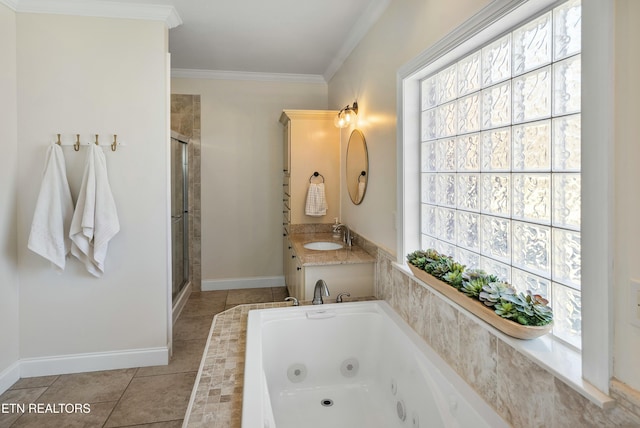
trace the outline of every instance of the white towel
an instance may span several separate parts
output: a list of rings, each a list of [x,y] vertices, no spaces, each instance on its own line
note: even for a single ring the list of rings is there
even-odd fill
[[[91,144],[88,151],[82,183],[70,228],[70,237],[72,241],[71,253],[83,262],[88,272],[97,277],[101,277],[104,272],[104,264],[110,239],[116,235],[120,228],[115,204],[108,180],[105,155],[101,148]]]
[[[366,188],[366,182],[362,181],[358,181],[358,192],[356,200],[356,203],[360,203],[361,202],[365,192]]]
[[[324,183],[310,183],[307,195],[305,211],[306,215],[311,216],[321,216],[325,215],[328,208],[326,200]]]
[[[61,146],[53,143],[48,150],[40,190],[37,201],[28,241],[28,248],[51,262],[54,269],[59,272],[64,271],[66,258],[70,250],[71,244],[68,234],[73,212],[73,204],[67,178],[64,157]]]

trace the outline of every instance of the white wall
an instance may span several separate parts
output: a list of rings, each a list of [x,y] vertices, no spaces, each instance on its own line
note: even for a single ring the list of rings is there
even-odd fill
[[[25,359],[137,349],[158,349],[166,355],[168,319],[167,230],[168,120],[167,31],[164,23],[136,20],[19,13],[17,21],[18,127],[18,180],[20,191],[18,198],[18,237],[20,284],[20,358]],[[78,132],[84,142],[93,141],[91,135],[99,133],[102,143],[109,143],[113,133],[127,145],[114,153],[105,148],[110,181],[120,219],[121,231],[111,242],[106,263],[106,273],[100,280],[90,276],[76,259],[70,259],[63,275],[56,275],[45,260],[29,251],[26,246],[31,221],[40,184],[40,176],[48,143],[54,140],[56,133],[61,133],[68,143]],[[73,198],[77,196],[86,150],[74,152],[72,147],[64,147]],[[128,361],[123,364],[140,365],[140,361]]]
[[[282,208],[283,126],[278,122],[283,109],[327,109],[327,86],[322,84],[173,78],[171,90],[174,94],[201,94],[201,130],[202,134],[201,171],[202,278],[204,287],[207,281],[224,279],[283,276],[282,255]]]
[[[329,83],[329,108],[338,109],[357,100],[359,108],[357,127],[363,131],[367,143],[369,156],[369,175],[366,195],[361,205],[356,206],[351,203],[346,188],[342,189],[342,219],[360,234],[394,254],[396,250],[396,93],[396,73],[400,67],[474,14],[489,2],[488,0],[459,0],[455,2],[446,2],[435,0],[396,0],[391,3],[385,12],[348,58]],[[342,130],[343,152],[340,159],[345,159],[346,145],[351,129]]]
[[[361,42],[329,83],[329,108],[339,108],[357,99],[360,109],[358,127],[363,130],[369,150],[370,171],[369,186],[363,203],[359,206],[351,205],[343,188],[342,205],[343,220],[369,239],[395,253],[396,235],[393,212],[396,206],[396,71],[403,65],[490,2],[486,0],[467,0],[450,3],[436,1],[396,0],[389,7],[378,22]],[[640,109],[637,104],[640,94],[637,72],[640,67],[640,55],[637,42],[640,38],[637,23],[640,19],[640,4],[635,0],[616,0],[616,102],[616,127],[615,226],[615,283],[613,287],[615,322],[614,376],[636,389],[640,389],[640,374],[636,359],[640,352],[640,328],[629,323],[631,301],[638,302],[629,292],[630,279],[640,280],[640,245],[640,226],[637,220],[640,209],[640,195],[637,186],[640,181],[640,170],[636,167],[640,159],[640,147],[638,143]],[[348,134],[351,130],[343,130],[343,152]]]
[[[16,13],[0,3],[0,75],[0,134],[0,149],[2,153],[0,157],[0,391],[2,391],[2,374],[14,364],[19,357],[17,248],[16,232],[17,154],[17,134],[16,55]]]
[[[639,48],[640,32],[638,25],[640,18],[640,3],[635,0],[616,0],[615,57],[615,100],[615,225],[615,254],[614,265],[616,282],[614,290],[615,298],[615,333],[614,376],[640,391],[640,371],[637,358],[640,354],[640,324],[631,326],[630,321],[637,310],[638,297],[630,293],[630,280],[640,281],[640,224],[637,219],[640,208],[640,192],[637,187],[640,182],[640,170],[637,165],[640,160],[640,148],[638,136],[640,132],[640,108],[637,103],[640,98],[640,84],[638,80],[638,70],[640,70],[640,52]]]

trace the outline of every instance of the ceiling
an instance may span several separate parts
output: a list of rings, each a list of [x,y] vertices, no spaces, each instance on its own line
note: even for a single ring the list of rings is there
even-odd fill
[[[213,0],[107,0],[114,2],[140,3],[173,6],[183,23],[169,31],[169,48],[172,58],[172,69],[184,71],[203,70],[210,71],[310,75],[321,76],[323,81],[328,81],[371,26],[385,10],[390,0]]]
[[[227,77],[232,78],[328,82],[371,27],[379,18],[392,0],[0,0],[4,4],[16,11],[23,12],[159,20],[164,21],[169,28],[169,46],[172,62],[172,75],[179,77]]]

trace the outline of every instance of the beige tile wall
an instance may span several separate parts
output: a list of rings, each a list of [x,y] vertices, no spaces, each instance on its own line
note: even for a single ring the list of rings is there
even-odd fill
[[[515,427],[548,427],[552,428],[573,427],[640,427],[640,397],[637,392],[616,381],[612,382],[611,395],[617,402],[611,409],[603,410],[569,387],[565,383],[481,326],[482,321],[464,313],[416,281],[411,274],[392,268],[395,257],[378,248],[375,288],[376,297],[387,301],[423,339],[441,355],[504,419]]]

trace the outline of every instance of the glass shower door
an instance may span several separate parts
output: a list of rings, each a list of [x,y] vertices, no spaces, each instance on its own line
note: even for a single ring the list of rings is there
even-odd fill
[[[189,281],[189,238],[188,229],[189,225],[188,212],[188,142],[171,137],[171,191],[172,267],[172,298],[174,301]]]

